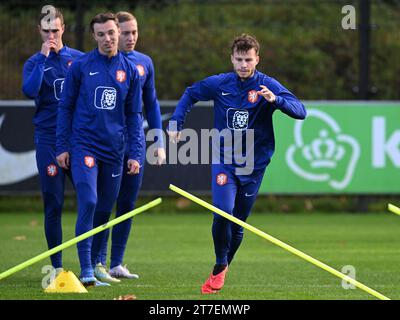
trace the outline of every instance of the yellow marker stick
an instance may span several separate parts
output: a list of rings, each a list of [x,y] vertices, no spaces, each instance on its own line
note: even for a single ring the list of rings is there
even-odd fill
[[[388,206],[388,210],[395,214],[400,215],[400,208],[394,205],[389,203]]]
[[[336,276],[354,285],[360,289],[382,300],[390,300],[389,298],[374,290],[361,283],[350,277],[340,272],[320,261],[287,244],[272,236],[252,226],[247,223],[242,221],[218,208],[195,196],[171,184],[170,184],[169,188],[179,194],[208,209],[239,225],[263,238],[284,249],[315,265]]]
[[[136,215],[153,207],[161,203],[162,201],[160,197],[154,200],[121,216],[93,229],[86,232],[53,248],[38,255],[0,274],[0,280],[1,280],[29,266],[50,256],[85,239],[90,237],[111,227]]]

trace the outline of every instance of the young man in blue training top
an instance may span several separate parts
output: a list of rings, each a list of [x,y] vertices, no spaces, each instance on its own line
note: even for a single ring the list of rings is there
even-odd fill
[[[41,50],[29,58],[23,66],[23,92],[29,99],[34,99],[36,108],[33,120],[35,128],[34,139],[36,150],[36,161],[40,179],[44,209],[44,226],[46,239],[49,249],[62,244],[62,228],[61,217],[64,198],[64,192],[65,174],[71,176],[57,165],[56,156],[56,127],[58,103],[67,71],[74,60],[83,55],[80,51],[72,49],[64,45],[62,38],[65,28],[63,15],[60,10],[53,7],[54,15],[48,19],[47,13],[42,13],[39,18],[38,28],[42,41]],[[62,270],[62,252],[60,251],[50,257],[57,274]]]
[[[133,63],[139,74],[142,91],[143,104],[149,126],[149,128],[155,130],[157,145],[155,152],[155,164],[160,165],[165,162],[165,152],[163,144],[163,139],[161,119],[160,106],[156,95],[154,69],[153,63],[150,57],[144,54],[134,50],[138,39],[138,27],[136,18],[131,14],[127,12],[119,12],[116,14],[121,32],[119,39],[119,50]],[[133,219],[129,219],[117,225],[112,230],[111,260],[109,273],[107,272],[106,265],[108,234],[108,229],[101,246],[100,254],[96,257],[92,257],[92,263],[96,264],[95,275],[99,280],[110,282],[119,282],[118,278],[138,279],[138,275],[130,272],[122,263]],[[142,166],[139,175],[128,175],[126,167],[123,172],[121,185],[117,200],[116,218],[134,209],[136,200],[141,186],[144,172],[143,167],[145,163],[145,152],[143,152],[141,160]],[[144,145],[146,144],[144,130],[141,130],[141,138]],[[124,160],[125,167],[128,159],[128,148],[126,148]],[[96,219],[99,215],[95,214],[95,224],[97,224]],[[97,209],[102,211],[102,207]]]
[[[219,208],[243,221],[247,219],[255,200],[266,168],[273,154],[275,145],[272,118],[274,111],[279,110],[295,119],[304,119],[306,115],[305,107],[297,98],[276,80],[256,70],[259,59],[259,43],[254,37],[244,34],[234,39],[231,49],[231,61],[233,65],[233,72],[211,76],[188,87],[179,101],[173,116],[169,124],[168,132],[171,142],[178,142],[180,137],[186,116],[196,101],[214,100],[214,125],[220,134],[213,142],[213,149],[218,148],[218,159],[213,157],[212,170],[212,188],[213,204]],[[213,294],[218,292],[223,286],[228,267],[240,245],[243,237],[243,228],[214,213],[212,232],[216,262],[213,270],[201,288],[201,294]],[[227,137],[227,132],[234,137],[234,146]],[[245,161],[242,161],[243,151]]]
[[[62,96],[59,105],[57,128],[57,159],[61,167],[65,169],[71,168],[74,183],[77,194],[78,214],[76,225],[76,236],[86,232],[97,226],[93,221],[95,212],[98,225],[107,222],[118,193],[122,175],[125,140],[127,140],[129,152],[127,168],[129,174],[138,174],[140,170],[143,148],[141,137],[142,126],[140,81],[137,71],[123,54],[118,51],[118,39],[120,31],[116,17],[111,12],[95,15],[90,24],[91,31],[98,47],[75,61],[67,75]],[[80,280],[86,286],[93,285],[97,286],[110,285],[95,279],[91,256],[98,254],[99,246],[92,246],[92,240],[100,245],[105,234],[104,232],[82,241],[77,244],[81,269]],[[96,211],[96,207],[103,209]],[[126,126],[127,136],[124,132]]]

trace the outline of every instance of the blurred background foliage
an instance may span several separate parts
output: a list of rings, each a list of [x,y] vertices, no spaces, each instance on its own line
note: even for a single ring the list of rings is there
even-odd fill
[[[37,29],[37,18],[43,5],[51,4],[63,10],[66,24],[64,41],[69,47],[79,47],[79,42],[85,52],[96,46],[90,35],[88,26],[92,17],[99,12],[126,10],[135,14],[139,24],[139,41],[136,49],[152,56],[156,72],[156,84],[159,100],[178,100],[186,86],[209,75],[230,71],[230,43],[235,36],[245,32],[256,36],[261,45],[259,70],[277,79],[303,100],[330,100],[357,99],[357,92],[359,69],[359,16],[357,10],[357,30],[342,30],[342,6],[350,4],[358,10],[359,1],[318,0],[279,1],[275,0],[241,1],[148,0],[124,1],[114,0],[76,1],[38,1],[16,0],[1,2],[0,10],[0,99],[25,99],[21,91],[22,67],[27,58],[40,49],[40,39]],[[400,0],[371,0],[370,100],[400,100]],[[79,19],[83,22],[84,30],[79,29]]]

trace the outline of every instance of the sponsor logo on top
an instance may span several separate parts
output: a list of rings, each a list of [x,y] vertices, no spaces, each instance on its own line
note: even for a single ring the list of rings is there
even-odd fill
[[[117,92],[115,88],[111,87],[98,86],[95,90],[94,104],[96,108],[101,109],[111,110],[115,108],[116,106]]]
[[[248,127],[249,116],[249,112],[246,110],[239,109],[229,108],[226,113],[227,115],[227,127],[232,130],[242,131],[247,129]]]

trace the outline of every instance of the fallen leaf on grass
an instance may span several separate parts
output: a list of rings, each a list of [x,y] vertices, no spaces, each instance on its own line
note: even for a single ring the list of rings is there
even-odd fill
[[[132,294],[127,294],[129,295],[118,296],[118,298],[114,298],[113,300],[136,300],[137,298],[136,296]]]
[[[21,235],[13,237],[13,239],[18,241],[25,240],[26,240],[26,236],[24,235]]]
[[[36,227],[38,225],[38,221],[37,220],[33,220],[30,222],[30,226],[32,227]]]
[[[188,208],[191,204],[191,203],[188,199],[184,198],[180,198],[176,201],[176,205],[178,209],[183,209]]]

